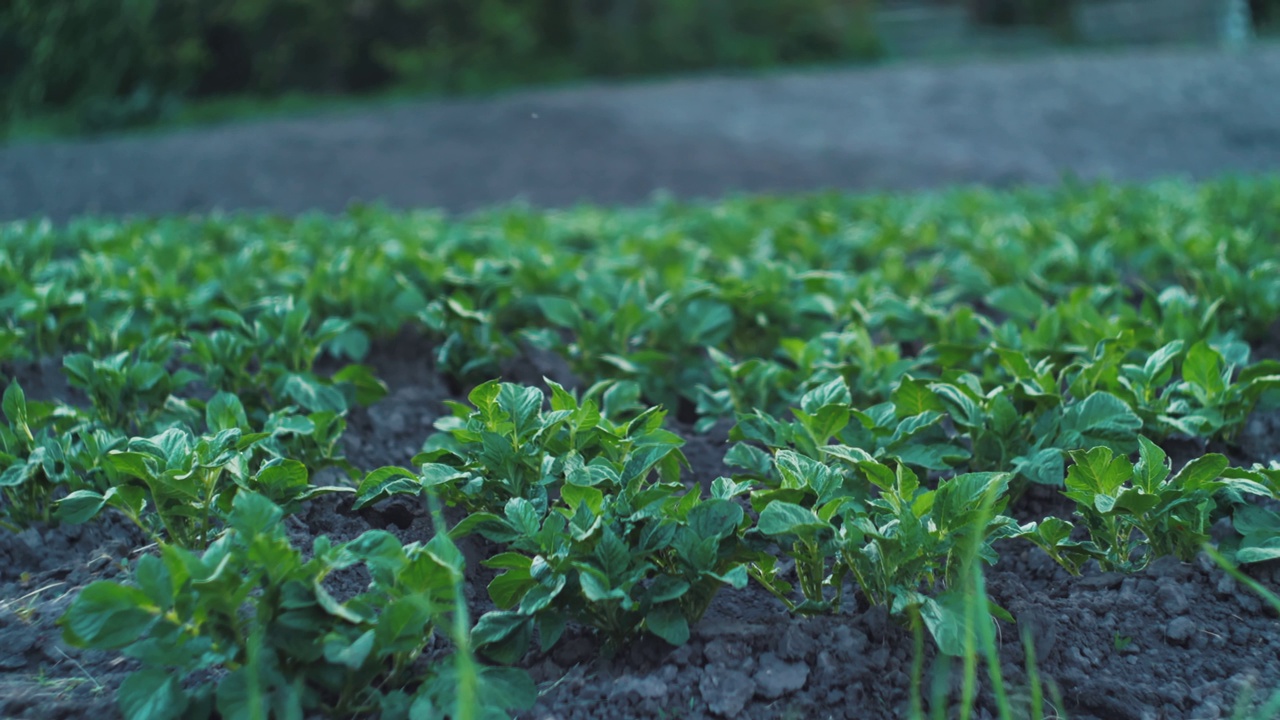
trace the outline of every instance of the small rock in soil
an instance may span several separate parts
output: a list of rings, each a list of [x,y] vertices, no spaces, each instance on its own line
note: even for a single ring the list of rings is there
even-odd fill
[[[876,669],[881,669],[885,668],[889,660],[890,655],[888,647],[881,647],[874,651],[868,656],[867,661],[868,665]]]
[[[699,684],[699,689],[702,697],[711,712],[722,717],[736,717],[756,692],[755,682],[743,672],[718,666],[712,666],[706,670]]]
[[[704,649],[704,655],[708,663],[719,663],[732,666],[743,666],[748,659],[745,644],[740,642],[718,638],[709,642]]]
[[[804,687],[810,670],[805,663],[786,663],[773,653],[765,653],[759,660],[759,668],[754,676],[757,693],[768,699],[777,699],[788,693],[797,691]]]
[[[1237,602],[1240,604],[1246,615],[1256,615],[1261,613],[1263,609],[1262,601],[1255,595],[1247,592],[1237,595]]]
[[[1032,607],[1019,613],[1016,618],[1017,625],[1020,629],[1024,629],[1030,633],[1036,657],[1041,660],[1048,658],[1054,649],[1058,635],[1057,624],[1053,618],[1048,616],[1037,608]]]
[[[1082,577],[1076,582],[1076,586],[1080,588],[1095,590],[1116,588],[1120,586],[1125,578],[1123,574],[1116,572],[1108,572],[1092,576]]]
[[[1236,594],[1237,588],[1235,580],[1230,575],[1223,575],[1216,584],[1216,591],[1219,596],[1224,598]]]
[[[816,646],[814,638],[803,629],[798,622],[792,622],[788,626],[778,644],[777,655],[784,659],[791,661],[803,660],[811,654]]]
[[[866,634],[856,628],[845,625],[840,625],[834,630],[835,640],[831,647],[840,658],[846,661],[851,661],[862,656],[869,642]]]
[[[661,679],[654,677],[638,677],[630,675],[624,675],[616,680],[611,694],[616,697],[623,696],[630,694],[642,700],[663,700],[667,697],[668,691],[667,684]]]
[[[1194,635],[1197,629],[1194,621],[1186,617],[1180,617],[1171,621],[1166,628],[1166,637],[1171,643],[1179,645],[1184,645],[1188,643]]]
[[[1190,717],[1194,720],[1216,720],[1222,716],[1222,707],[1216,702],[1210,700],[1202,704],[1191,713]]]
[[[1162,578],[1185,579],[1190,573],[1191,566],[1187,563],[1182,562],[1177,556],[1170,555],[1155,559],[1147,566],[1147,574],[1154,578]]]
[[[696,642],[689,642],[682,646],[678,647],[668,655],[668,660],[676,665],[682,666],[701,661],[702,652]]]
[[[1157,592],[1156,597],[1156,606],[1163,611],[1172,615],[1179,615],[1185,613],[1189,608],[1189,603],[1183,591],[1178,586],[1171,584],[1163,584]]]

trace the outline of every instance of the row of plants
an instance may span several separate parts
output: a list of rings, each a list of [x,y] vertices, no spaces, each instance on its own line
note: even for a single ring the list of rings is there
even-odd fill
[[[1206,543],[1212,523],[1230,516],[1238,534],[1225,545],[1240,565],[1279,557],[1280,517],[1249,502],[1250,497],[1278,499],[1280,465],[1231,468],[1225,456],[1209,453],[1174,471],[1160,446],[1140,435],[1136,462],[1104,445],[1066,453],[1072,462],[1061,483],[1084,533],[1061,517],[1021,524],[1003,514],[1016,478],[1013,472],[962,472],[929,483],[901,457],[879,460],[861,447],[825,442],[814,453],[803,441],[767,450],[758,445],[737,444],[734,464],[756,464],[757,470],[692,488],[680,481],[682,439],[664,428],[661,409],[637,407],[612,386],[578,397],[550,381],[550,399],[538,388],[493,381],[477,387],[429,439],[413,470],[391,465],[368,473],[355,491],[357,508],[399,494],[442,500],[466,511],[464,520],[423,544],[405,547],[383,530],[338,547],[319,537],[307,562],[284,538],[281,517],[311,495],[352,489],[307,487],[305,466],[269,460],[250,478],[197,472],[236,453],[247,462],[251,450],[229,450],[210,463],[205,438],[195,448],[168,437],[134,440],[137,450],[111,452],[110,463],[131,469],[112,492],[135,502],[112,505],[136,521],[147,505],[161,556],[141,560],[130,583],[98,582],[85,589],[63,619],[69,643],[101,649],[125,648],[145,666],[120,692],[127,717],[179,717],[215,706],[225,715],[247,701],[238,673],[259,673],[255,699],[341,713],[378,709],[390,716],[442,707],[452,675],[437,668],[425,675],[404,676],[430,637],[429,624],[453,606],[441,602],[464,571],[453,540],[476,532],[493,543],[483,565],[502,571],[487,586],[495,609],[481,616],[466,641],[499,666],[520,662],[535,640],[547,652],[571,623],[594,628],[613,650],[645,633],[682,645],[720,588],[758,582],[796,614],[838,613],[849,580],[866,602],[886,605],[900,620],[922,622],[944,654],[962,654],[977,630],[966,608],[964,550],[973,544],[982,563],[996,562],[998,541],[1020,539],[1034,543],[1074,575],[1090,560],[1105,570],[1134,571],[1161,556],[1190,560]],[[324,576],[363,562],[375,580],[366,593],[341,603],[324,590]],[[196,475],[214,503],[154,479],[162,461],[180,477]],[[80,492],[59,501],[67,522],[81,522],[104,505]],[[181,678],[216,665],[233,672],[234,681],[179,690]],[[847,392],[824,386],[814,415],[850,415]],[[515,695],[494,695],[532,700],[527,677],[487,669]],[[373,687],[397,690],[369,695],[369,681],[391,663],[393,674]],[[988,615],[1012,620],[991,604]]]
[[[793,387],[834,364],[869,405],[880,400],[901,367],[936,374],[957,364],[951,353],[968,353],[971,370],[983,368],[991,344],[1068,364],[1097,354],[1100,344],[1131,331],[1110,353],[1112,358],[1154,352],[1175,341],[1213,343],[1232,365],[1246,364],[1245,344],[1266,340],[1280,306],[1280,276],[1270,239],[1276,231],[1274,179],[1204,185],[1090,186],[1006,194],[971,191],[908,199],[819,196],[793,200],[741,199],[710,206],[663,203],[635,211],[506,209],[459,219],[431,213],[399,214],[365,207],[338,218],[231,217],[198,220],[82,221],[59,228],[37,222],[6,224],[0,250],[0,361],[82,352],[103,356],[134,348],[160,333],[212,332],[202,348],[208,363],[231,360],[243,347],[219,348],[228,333],[250,342],[275,335],[283,346],[305,331],[332,353],[359,362],[372,339],[412,326],[437,342],[437,369],[453,379],[459,392],[497,375],[528,343],[557,351],[587,383],[617,376],[639,381],[646,401],[687,415],[730,416],[750,403],[778,411],[796,398],[717,397],[730,384]],[[275,298],[289,298],[296,311],[281,311]]]
[[[664,203],[634,211],[508,209],[461,219],[360,208],[342,217],[267,217],[11,223],[0,230],[0,374],[34,363],[60,364],[70,393],[37,402],[6,377],[0,428],[0,523],[10,531],[121,515],[156,543],[124,580],[87,586],[62,621],[68,643],[124,652],[143,664],[119,692],[127,718],[286,716],[299,711],[408,717],[500,713],[533,702],[534,688],[516,666],[532,646],[551,649],[571,625],[592,627],[610,650],[646,634],[681,645],[722,588],[758,583],[794,614],[839,613],[854,596],[930,633],[942,653],[963,654],[1002,608],[969,608],[974,572],[1011,543],[1033,543],[1074,575],[1091,566],[1130,573],[1163,556],[1191,559],[1221,520],[1235,529],[1217,550],[1241,565],[1280,557],[1280,516],[1257,501],[1280,499],[1280,463],[1241,465],[1214,451],[1175,467],[1161,446],[1190,437],[1230,452],[1251,413],[1280,406],[1280,361],[1256,355],[1280,321],[1280,282],[1274,250],[1280,182],[1269,179],[1193,186],[1077,187],[1022,193],[957,192],[914,198],[739,199],[711,205]],[[350,416],[388,391],[366,362],[373,346],[406,331],[427,337],[436,349],[421,370],[447,377],[457,395],[409,467],[355,468],[343,455],[341,438]],[[408,545],[378,529],[343,545],[319,537],[308,551],[291,544],[283,520],[318,495],[349,494],[356,510],[401,494],[447,505],[458,521]],[[493,380],[533,346],[561,355],[581,382],[538,387]],[[684,442],[726,421],[726,477],[688,481]],[[457,588],[470,576],[453,542],[481,537],[491,605],[473,624]],[[1018,523],[1008,510],[1033,485],[1059,488],[1073,515]],[[367,573],[365,592],[335,596],[333,580]],[[323,486],[312,480],[332,466],[342,470]],[[485,708],[483,698],[512,698],[507,708]]]

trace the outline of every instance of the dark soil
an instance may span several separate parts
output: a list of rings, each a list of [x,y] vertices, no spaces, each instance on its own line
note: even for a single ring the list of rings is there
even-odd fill
[[[715,77],[521,92],[488,99],[411,103],[317,117],[260,121],[111,139],[19,144],[0,149],[0,220],[37,216],[65,219],[85,214],[160,214],[255,209],[292,214],[313,210],[340,211],[354,201],[463,211],[520,198],[543,207],[578,203],[635,204],[664,189],[681,198],[716,197],[735,192],[789,192],[821,189],[904,190],[970,183],[995,185],[1055,183],[1065,174],[1092,179],[1142,180],[1176,174],[1197,178],[1280,169],[1280,45],[1260,44],[1245,53],[1168,49],[820,71],[788,71],[761,77]]]
[[[1040,673],[1060,691],[1067,716],[1087,720],[1227,717],[1244,688],[1280,688],[1280,623],[1269,608],[1205,559],[1188,564],[1166,559],[1131,577],[1092,571],[1073,579],[1034,547],[1010,541],[987,578],[990,595],[1019,622],[999,625],[1001,667],[1015,703],[1025,703],[1028,686],[1020,633],[1024,628],[1034,639]],[[772,596],[752,585],[743,590],[721,592],[685,647],[674,648],[649,637],[618,657],[605,659],[596,640],[584,629],[572,629],[549,654],[530,653],[525,662],[545,693],[527,718],[897,718],[909,709],[914,636],[878,608],[868,609],[851,600],[840,616],[793,619]],[[107,517],[89,525],[0,534],[0,718],[118,717],[113,692],[134,665],[108,653],[79,651],[62,643],[55,622],[79,588],[94,580],[118,576],[120,559],[146,551],[143,536],[120,518]],[[352,413],[344,447],[361,469],[408,461],[431,431],[445,399],[459,399],[432,368],[430,348],[412,337],[377,344],[369,360],[392,390],[381,403]],[[433,529],[420,504],[397,499],[354,513],[348,496],[315,500],[288,522],[293,541],[304,549],[318,533],[343,542],[370,528],[387,529],[406,542],[429,539]],[[704,435],[676,425],[686,436],[691,479],[704,484],[728,471],[722,463],[728,426],[723,423]],[[1054,493],[1032,488],[1011,511],[1016,516],[1066,515],[1069,509]],[[1280,446],[1280,425],[1271,417],[1251,423],[1249,446],[1275,452]],[[6,368],[19,371],[35,397],[66,389],[39,368]],[[477,573],[467,591],[475,614],[489,609],[484,587],[491,573]],[[1280,563],[1250,567],[1251,576],[1273,590],[1280,590]],[[340,597],[358,592],[365,578],[353,573],[330,589]],[[922,692],[927,710],[931,678],[943,671],[929,649]],[[985,690],[979,695],[976,718],[994,717],[993,697]],[[473,566],[489,550],[472,541],[462,548]],[[947,701],[955,708],[961,695],[956,674]]]
[[[659,189],[684,197],[822,189],[897,190],[965,183],[1049,183],[1063,175],[1138,180],[1176,173],[1196,177],[1280,169],[1280,47],[1262,46],[1242,55],[1166,50],[1093,56],[786,74],[754,79],[706,78],[618,87],[594,86],[296,120],[278,120],[130,138],[17,145],[0,150],[0,219],[261,209],[285,213],[340,210],[355,200],[463,211],[520,197],[539,205],[642,202]],[[1210,719],[1229,715],[1243,688],[1280,688],[1280,623],[1258,599],[1209,564],[1161,561],[1132,578],[1096,573],[1072,579],[1036,550],[1012,545],[988,577],[990,593],[1035,639],[1041,673],[1060,688],[1068,717],[1104,720]],[[530,718],[896,718],[907,704],[914,639],[881,611],[850,608],[837,617],[792,620],[768,594],[753,587],[721,593],[684,648],[640,641],[623,657],[605,661],[589,634],[574,631],[548,655],[525,660],[546,691]],[[119,575],[121,560],[145,550],[143,536],[121,519],[106,517],[90,525],[0,535],[0,718],[117,718],[113,693],[133,665],[111,654],[79,651],[62,644],[54,622],[85,583]],[[410,337],[376,347],[371,361],[392,392],[382,403],[350,414],[346,455],[361,469],[409,462],[443,410],[442,399],[462,399],[431,367],[430,348]],[[429,538],[430,525],[419,506],[398,500],[355,514],[346,498],[317,499],[289,523],[295,543],[323,533],[344,541],[370,528],[386,528],[407,541]],[[692,478],[703,485],[724,473],[725,426],[700,436],[681,424]],[[1280,418],[1273,412],[1252,418],[1232,455],[1240,463],[1280,457]],[[12,369],[32,398],[73,398],[55,362]],[[1014,697],[1026,696],[1025,664],[1017,626],[1001,624],[1000,661]],[[544,375],[573,384],[557,359],[531,355],[511,364],[507,378],[534,384]],[[1021,519],[1066,511],[1052,496],[1032,491],[1011,511]],[[1265,565],[1248,569],[1264,586],[1280,590],[1280,567]],[[477,611],[484,610],[483,574],[468,589]],[[976,717],[991,717],[991,695],[982,694]],[[484,549],[471,544],[463,549],[474,564]],[[1204,449],[1186,446],[1173,455],[1184,458]]]

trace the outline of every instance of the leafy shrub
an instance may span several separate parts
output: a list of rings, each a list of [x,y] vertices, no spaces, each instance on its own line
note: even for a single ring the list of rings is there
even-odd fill
[[[199,40],[199,21],[195,11],[200,4],[189,0],[13,0],[0,8],[0,52],[16,59],[0,79],[0,96],[6,115],[13,117],[41,108],[78,107],[87,130],[155,121],[171,110],[172,101],[190,91],[204,69],[206,57]]]
[[[478,533],[505,548],[484,564],[504,570],[488,587],[498,610],[481,617],[473,637],[478,649],[499,662],[514,662],[524,655],[536,627],[545,650],[555,644],[570,619],[600,630],[612,651],[644,631],[681,645],[721,585],[744,586],[747,578],[739,535],[747,521],[743,508],[732,499],[747,489],[722,478],[716,481],[709,499],[679,483],[683,440],[661,427],[665,413],[657,407],[636,412],[634,386],[626,383],[597,386],[579,398],[552,381],[550,400],[537,388],[493,381],[478,386],[468,397],[474,407],[453,403],[454,414],[436,423],[441,431],[427,441],[427,451],[414,458],[420,473],[390,466],[370,473],[358,490],[357,507],[397,494],[432,494],[471,512],[454,530],[455,534]]]
[[[229,530],[200,553],[161,543],[159,555],[143,555],[128,582],[97,581],[84,588],[60,621],[66,642],[82,648],[119,649],[142,662],[142,669],[127,677],[117,696],[126,720],[161,720],[209,717],[215,710],[222,717],[299,717],[310,711],[343,718],[378,712],[384,718],[437,717],[453,712],[457,687],[446,658],[424,676],[413,666],[432,639],[438,624],[455,608],[455,581],[465,570],[462,555],[444,534],[424,544],[401,545],[389,532],[374,530],[336,547],[325,536],[315,539],[309,560],[287,540],[282,510],[261,495],[242,493],[226,516]],[[526,706],[533,700],[534,686],[523,672],[484,668],[478,678],[491,705]],[[324,585],[327,576],[361,565],[371,577],[367,589],[354,597],[339,600]]]
[[[18,70],[0,79],[0,97],[10,118],[53,108],[73,108],[88,131],[149,122],[174,112],[179,101],[190,96],[228,93],[277,94],[296,91],[339,93],[361,91],[390,83],[449,91],[467,91],[509,84],[586,75],[625,75],[725,66],[756,66],[870,56],[877,50],[867,32],[866,3],[852,5],[832,0],[607,0],[598,3],[561,0],[373,0],[357,3],[315,0],[15,0],[0,10],[0,55]]]

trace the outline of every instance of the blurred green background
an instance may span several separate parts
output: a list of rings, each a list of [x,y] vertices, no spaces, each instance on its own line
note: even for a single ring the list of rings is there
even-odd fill
[[[1071,40],[1069,3],[1059,0],[955,0],[951,2],[872,0],[5,0],[0,6],[0,97],[5,128],[44,126],[52,132],[94,132],[169,121],[210,119],[254,113],[254,108],[304,106],[325,100],[347,102],[369,94],[482,92],[526,84],[643,76],[710,69],[737,69],[875,60],[887,54],[877,14],[887,9],[962,10],[968,22],[992,27],[1021,26],[1047,28],[1060,40]],[[1280,13],[1280,0],[1252,0],[1257,21]],[[916,13],[910,33],[938,27],[941,16]]]

